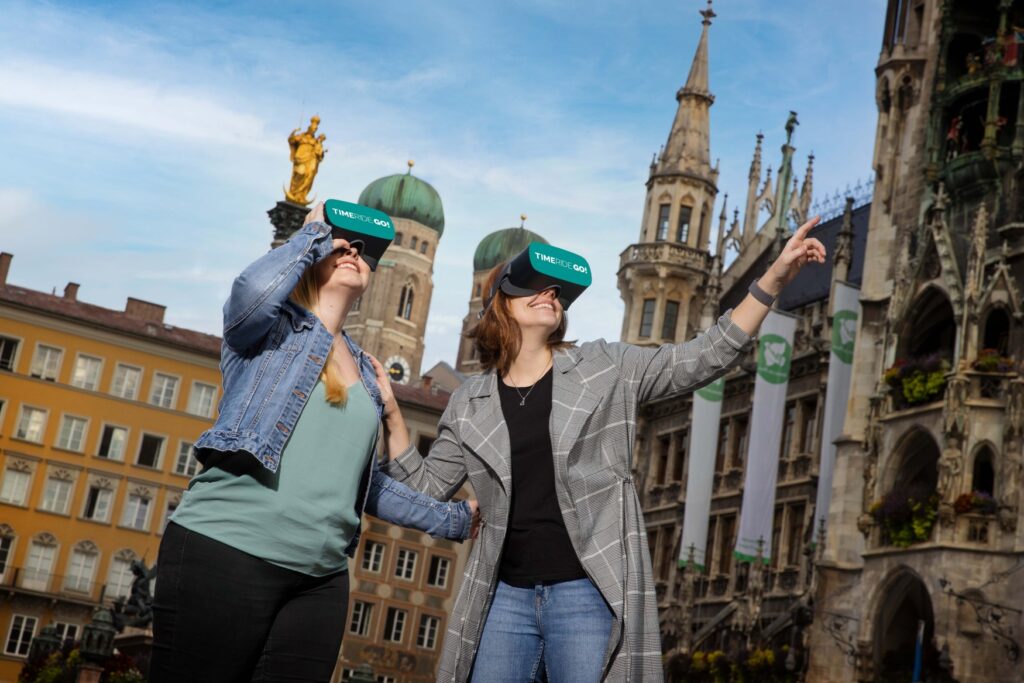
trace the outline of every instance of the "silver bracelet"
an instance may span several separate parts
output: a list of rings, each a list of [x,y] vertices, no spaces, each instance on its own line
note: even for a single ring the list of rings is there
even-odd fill
[[[776,297],[769,294],[760,287],[757,280],[753,280],[749,286],[748,291],[757,301],[770,308],[774,304]]]

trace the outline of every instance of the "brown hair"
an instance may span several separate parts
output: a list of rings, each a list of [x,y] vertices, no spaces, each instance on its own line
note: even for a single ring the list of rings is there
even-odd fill
[[[320,377],[325,386],[326,400],[333,405],[340,406],[345,405],[347,398],[347,387],[333,362],[334,352],[333,342]],[[290,298],[296,303],[317,315],[319,314],[319,307],[318,286],[316,278],[316,268],[311,266],[305,270],[299,282],[290,294]]]
[[[520,350],[521,342],[521,329],[510,312],[509,303],[510,297],[499,289],[479,322],[465,335],[474,341],[481,364],[484,370],[494,369],[502,376],[506,375]],[[572,346],[572,342],[564,341],[567,325],[567,316],[563,310],[559,327],[552,332],[547,341],[549,349],[553,351]],[[505,264],[499,264],[489,274],[483,287],[485,301],[498,276]]]

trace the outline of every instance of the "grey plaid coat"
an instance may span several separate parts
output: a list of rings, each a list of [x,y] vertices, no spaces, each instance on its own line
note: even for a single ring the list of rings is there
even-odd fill
[[[616,620],[605,655],[605,681],[663,681],[659,625],[650,557],[640,503],[630,470],[637,410],[641,402],[700,386],[722,375],[738,358],[751,339],[725,314],[714,326],[687,343],[648,348],[598,340],[555,353],[550,431],[554,461],[556,492],[567,531],[582,565],[611,608]],[[467,380],[453,395],[439,425],[439,435],[425,459],[412,446],[389,463],[388,471],[396,479],[441,500],[452,497],[468,477],[479,501],[483,524],[472,551],[448,626],[437,680],[459,682],[469,680],[478,644],[496,586],[497,572],[505,537],[511,482],[510,443],[493,371]]]

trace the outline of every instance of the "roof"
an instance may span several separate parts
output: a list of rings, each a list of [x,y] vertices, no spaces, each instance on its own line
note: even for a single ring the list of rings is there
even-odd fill
[[[152,341],[219,358],[221,351],[221,337],[171,325],[151,319],[130,315],[124,311],[119,311],[80,301],[75,298],[68,298],[8,284],[0,285],[0,302],[74,320],[87,325]]]
[[[393,218],[404,218],[416,221],[436,231],[439,236],[443,233],[445,222],[442,202],[439,195],[432,185],[410,173],[393,175],[380,178],[370,183],[359,196],[358,203],[381,211]]]
[[[547,240],[535,233],[522,227],[511,227],[492,232],[483,238],[478,245],[473,257],[474,271],[488,270],[514,257],[534,241],[548,244]]]
[[[782,310],[793,310],[814,302],[828,299],[832,275],[832,262],[831,257],[834,253],[838,235],[842,228],[843,213],[815,227],[809,235],[820,240],[824,245],[829,258],[824,266],[812,264],[803,269],[778,297],[778,307]],[[853,209],[852,217],[853,229],[853,253],[847,281],[859,287],[862,281],[869,218],[871,203]],[[767,270],[771,254],[771,241],[767,241],[769,246],[736,282],[731,289],[723,294],[719,309],[724,311],[735,307],[746,295],[750,283]]]
[[[392,389],[398,401],[436,410],[441,413],[447,406],[451,395],[448,391],[427,389],[422,387],[403,384],[392,384]]]

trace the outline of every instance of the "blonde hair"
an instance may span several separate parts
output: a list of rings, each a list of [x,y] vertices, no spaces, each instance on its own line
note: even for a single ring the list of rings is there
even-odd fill
[[[323,370],[320,377],[325,386],[326,400],[334,406],[344,406],[347,400],[347,387],[333,361],[334,343],[328,353]],[[318,306],[319,300],[315,268],[311,267],[306,269],[298,283],[291,293],[290,298],[297,304],[317,315],[319,314]]]

